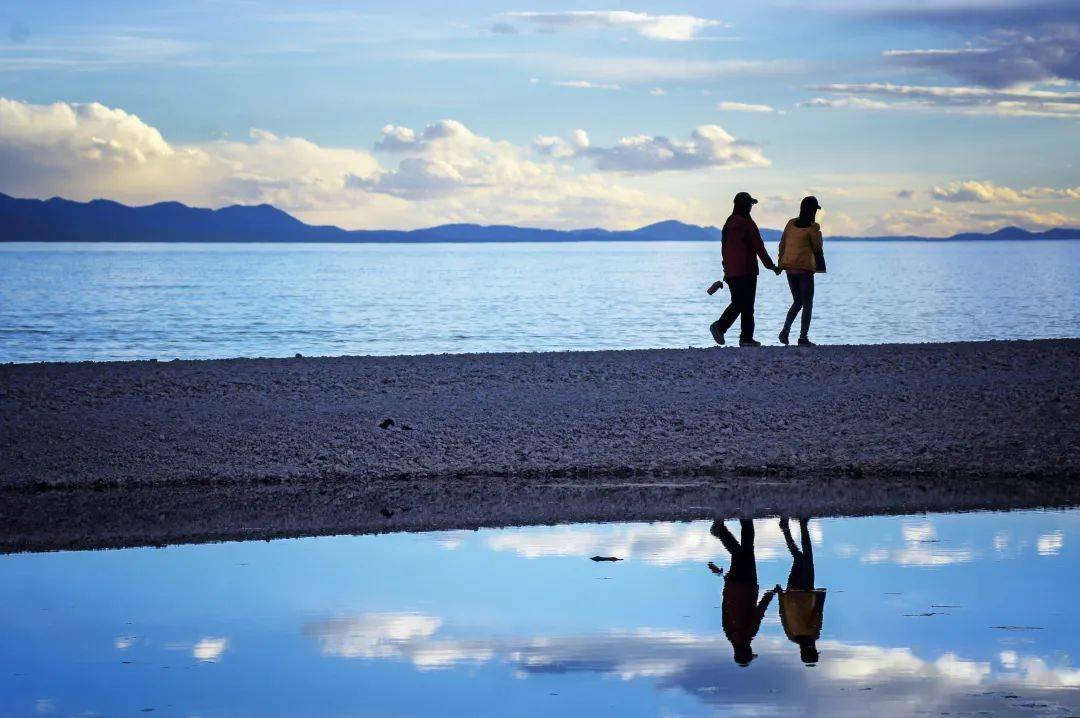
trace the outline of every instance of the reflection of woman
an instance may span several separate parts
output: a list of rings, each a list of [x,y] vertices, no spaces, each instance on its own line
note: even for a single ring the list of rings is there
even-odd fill
[[[730,568],[724,577],[724,585],[722,605],[722,623],[725,634],[733,646],[735,662],[741,666],[747,666],[757,656],[753,653],[751,644],[759,629],[762,620],[775,591],[769,591],[758,601],[759,590],[754,549],[754,526],[751,520],[744,519],[740,521],[741,527],[741,542],[736,540],[721,520],[714,521],[711,533],[721,541],[731,557]],[[709,567],[715,573],[721,573],[720,569],[710,562]]]
[[[779,608],[782,626],[788,639],[799,645],[801,658],[806,664],[815,664],[819,657],[816,643],[821,633],[826,590],[814,588],[815,579],[812,546],[808,530],[808,519],[800,519],[801,550],[796,546],[790,531],[788,519],[782,516],[780,526],[792,558],[792,566],[789,576],[786,590],[781,591],[779,585],[773,590],[780,591]]]
[[[786,346],[789,342],[789,333],[795,318],[801,310],[802,314],[798,345],[803,346],[814,346],[807,336],[812,317],[815,272],[825,272],[821,227],[815,222],[816,212],[821,208],[814,196],[808,196],[802,200],[798,217],[789,221],[783,231],[778,252],[778,264],[787,274],[787,278],[793,301],[788,311],[783,328],[779,335],[780,342]]]

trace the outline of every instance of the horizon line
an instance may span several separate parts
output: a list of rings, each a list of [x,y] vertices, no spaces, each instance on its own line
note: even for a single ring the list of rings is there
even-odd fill
[[[286,216],[307,228],[336,230],[343,233],[392,233],[407,234],[454,227],[472,227],[484,229],[508,228],[522,230],[571,234],[596,233],[619,234],[632,234],[658,225],[673,224],[699,229],[721,231],[717,225],[700,225],[673,218],[664,219],[630,229],[609,229],[597,226],[566,229],[508,224],[482,224],[466,222],[452,222],[406,229],[368,228],[349,229],[333,224],[310,224],[290,212],[270,203],[242,204],[235,203],[214,208],[192,205],[176,200],[164,200],[138,205],[103,197],[82,201],[54,195],[46,199],[35,197],[18,197],[0,191],[0,196],[13,200],[45,203],[57,201],[81,205],[108,203],[132,210],[146,209],[164,205],[177,205],[194,211],[219,212],[224,210],[269,208]],[[1054,226],[1039,230],[1033,230],[1015,225],[1002,225],[996,229],[987,231],[967,230],[944,236],[910,235],[835,235],[829,237],[830,241],[947,241],[979,234],[979,239],[1005,241],[992,236],[1008,230],[1018,230],[1034,236],[1030,239],[1053,240],[1039,235],[1057,231],[1072,233],[1077,236],[1057,239],[1080,239],[1080,227]],[[553,241],[540,239],[496,240],[476,239],[466,240],[436,239],[424,243],[496,243],[503,241],[510,243],[542,243]],[[196,244],[227,243],[214,240],[209,241],[196,239],[188,241],[166,240],[141,240],[146,243]],[[619,241],[596,235],[586,236],[558,241],[562,243],[609,241]],[[236,240],[238,244],[284,244],[290,241],[268,240]],[[649,238],[636,240],[626,239],[621,241],[711,241],[702,239]],[[310,244],[354,244],[360,241],[318,241],[292,242]],[[36,240],[12,240],[0,239],[4,243],[31,243]],[[107,242],[111,240],[68,240],[72,242]],[[778,228],[762,227],[762,231],[783,232]],[[379,243],[409,243],[384,240]]]

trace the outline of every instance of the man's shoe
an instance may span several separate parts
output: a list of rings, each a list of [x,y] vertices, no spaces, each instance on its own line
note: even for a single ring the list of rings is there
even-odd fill
[[[751,338],[752,339],[740,339],[739,344],[740,347],[760,347],[761,343]]]
[[[798,346],[816,346],[816,344],[811,341],[806,337],[801,337],[798,341]]]
[[[720,331],[719,326],[719,320],[709,325],[710,332],[715,341],[719,345],[725,345],[725,338],[723,332]]]
[[[784,346],[789,345],[789,331],[785,330],[779,334],[779,340]]]

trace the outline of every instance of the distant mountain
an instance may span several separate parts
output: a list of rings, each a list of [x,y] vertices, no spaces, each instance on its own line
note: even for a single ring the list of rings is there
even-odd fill
[[[175,201],[133,208],[110,200],[95,200],[85,203],[56,198],[47,200],[19,199],[0,193],[0,241],[89,242],[345,242],[357,243],[516,242],[621,241],[718,241],[721,233],[717,227],[692,225],[670,219],[633,230],[615,231],[598,228],[567,230],[464,224],[451,224],[415,230],[344,230],[338,227],[309,225],[270,205],[241,206],[235,205],[216,210],[190,207]],[[1062,228],[1035,233],[1016,227],[1006,227],[990,234],[964,233],[946,239],[918,237],[829,237],[830,241],[854,239],[940,241],[957,240],[1080,239],[1080,229]],[[779,240],[780,230],[762,228],[763,239],[771,243]]]

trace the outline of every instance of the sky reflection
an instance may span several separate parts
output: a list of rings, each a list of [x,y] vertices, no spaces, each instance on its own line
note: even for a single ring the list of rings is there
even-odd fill
[[[971,713],[1064,716],[1080,712],[1080,669],[1074,662],[1080,631],[1072,613],[1080,511],[1057,511],[810,520],[801,547],[798,521],[789,523],[794,544],[813,557],[812,587],[827,595],[816,625],[782,623],[778,609],[785,591],[797,596],[801,580],[777,518],[753,522],[757,581],[762,594],[780,585],[753,639],[754,660],[746,668],[735,662],[725,612],[735,569],[719,537],[725,532],[711,522],[585,525],[313,539],[0,557],[0,647],[6,659],[0,684],[0,715],[133,715],[151,707],[159,714],[188,716],[541,715],[599,714],[640,715],[910,715]],[[810,666],[791,635],[817,631],[817,658]],[[724,524],[735,541],[747,542],[737,520]],[[621,562],[592,562],[593,555],[619,557]]]

